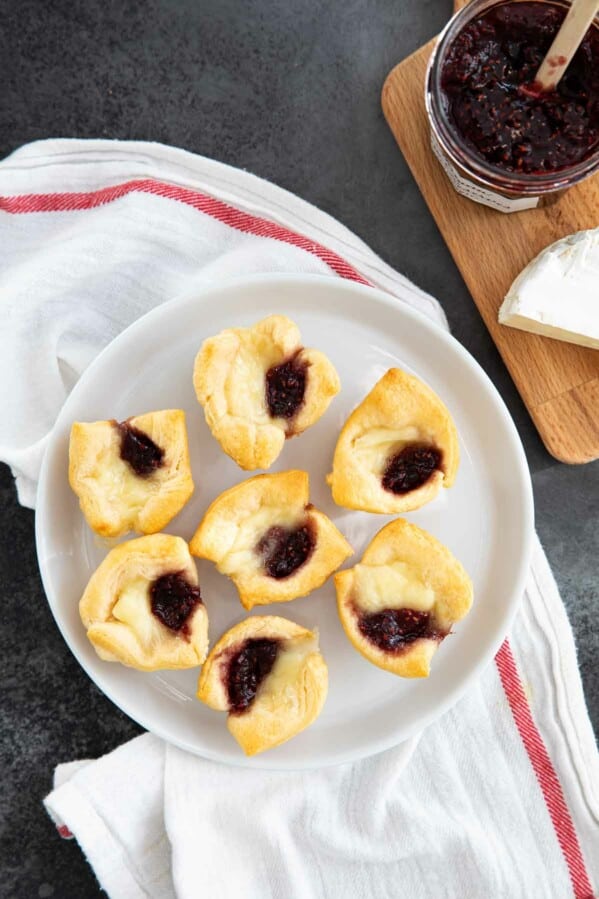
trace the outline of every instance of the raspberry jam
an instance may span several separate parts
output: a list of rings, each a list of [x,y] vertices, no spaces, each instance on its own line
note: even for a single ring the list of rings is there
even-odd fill
[[[264,567],[269,576],[275,579],[282,579],[291,575],[309,559],[315,544],[314,528],[309,521],[298,528],[293,530],[277,526],[271,527],[262,537],[256,547],[256,552],[263,557]]]
[[[155,580],[150,586],[150,598],[152,613],[170,630],[187,634],[188,630],[188,620],[194,610],[202,601],[199,587],[189,583],[181,572],[164,575]]]
[[[448,48],[441,69],[441,90],[448,120],[472,152],[490,165],[506,172],[536,175],[558,172],[583,162],[599,148],[599,30],[594,25],[590,28],[567,70],[554,90],[544,93],[533,82],[541,63],[566,15],[566,9],[554,3],[531,1],[499,4],[485,11],[465,24]]]
[[[226,668],[225,683],[229,704],[229,712],[236,714],[244,713],[251,705],[256,697],[259,686],[272,669],[280,647],[278,640],[270,638],[255,638],[246,640],[241,647],[237,649],[231,657]]]
[[[445,635],[436,628],[434,620],[429,612],[425,612],[403,608],[401,609],[386,609],[377,613],[359,614],[358,621],[359,629],[363,636],[379,648],[387,652],[398,653],[417,640],[422,638],[442,640]]]
[[[306,363],[301,361],[298,352],[292,358],[279,365],[271,367],[267,372],[265,378],[265,383],[267,406],[271,417],[276,418],[292,419],[298,412],[304,401],[307,367]]]
[[[417,444],[412,444],[405,447],[389,459],[382,478],[383,488],[395,494],[405,494],[422,486],[441,465],[441,453],[432,446]]]
[[[131,425],[127,420],[117,425],[120,435],[120,456],[132,469],[141,478],[149,475],[163,464],[164,450],[155,444],[147,434]]]

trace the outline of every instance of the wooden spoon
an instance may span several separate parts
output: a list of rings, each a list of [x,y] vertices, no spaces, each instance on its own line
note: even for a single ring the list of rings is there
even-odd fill
[[[588,30],[599,8],[599,0],[573,0],[567,15],[541,65],[537,73],[533,86],[534,91],[540,93],[554,90],[565,72]]]

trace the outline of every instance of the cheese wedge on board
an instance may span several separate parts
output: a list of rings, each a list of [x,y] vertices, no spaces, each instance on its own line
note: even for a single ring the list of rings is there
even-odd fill
[[[550,245],[531,261],[514,281],[499,310],[499,323],[552,338],[599,349],[599,228],[575,233]]]

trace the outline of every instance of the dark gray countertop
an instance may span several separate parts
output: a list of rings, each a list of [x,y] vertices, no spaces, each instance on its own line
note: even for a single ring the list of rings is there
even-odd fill
[[[8,0],[2,5],[0,156],[33,139],[60,136],[159,140],[242,167],[284,186],[337,217],[393,266],[442,300],[454,333],[489,373],[511,410],[523,440],[533,476],[538,530],[554,569],[578,642],[580,664],[592,720],[599,730],[599,633],[595,626],[598,593],[599,463],[574,468],[558,463],[546,453],[383,119],[378,98],[388,69],[440,30],[450,13],[450,0],[171,0],[56,0],[52,4],[31,0]],[[0,640],[3,691],[1,738],[4,788],[0,895],[13,898],[85,899],[101,894],[76,844],[60,841],[39,802],[51,785],[52,766],[59,761],[100,755],[140,731],[93,686],[66,648],[44,601],[34,550],[33,513],[18,507],[9,471],[0,468],[0,509],[4,535],[0,552],[0,574],[4,607]]]

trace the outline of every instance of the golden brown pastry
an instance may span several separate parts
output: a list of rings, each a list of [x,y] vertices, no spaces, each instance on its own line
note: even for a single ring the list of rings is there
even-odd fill
[[[328,686],[327,666],[318,648],[318,634],[279,616],[256,616],[244,620],[225,633],[212,649],[200,674],[197,695],[200,700],[215,710],[228,712],[228,728],[246,754],[250,756],[282,744],[310,725],[320,713],[326,698]]]
[[[228,329],[204,341],[195,361],[194,372],[194,386],[198,400],[203,407],[208,425],[224,451],[244,470],[268,469],[279,455],[287,438],[302,433],[323,415],[332,399],[340,390],[339,378],[333,366],[320,351],[303,348],[298,327],[285,316],[273,315],[248,328]]]
[[[203,663],[208,649],[208,615],[201,598],[196,567],[183,538],[162,534],[154,534],[125,542],[112,549],[92,576],[80,601],[79,611],[88,636],[100,658],[109,661],[116,661],[140,670],[192,668]]]
[[[451,632],[452,625],[466,615],[472,603],[472,584],[463,567],[446,547],[424,530],[402,519],[397,519],[384,527],[377,533],[365,551],[360,563],[335,575],[338,609],[343,628],[353,645],[366,659],[379,667],[404,677],[426,677],[429,673],[431,659],[444,637]]]
[[[103,536],[121,536],[132,530],[146,534],[160,531],[178,514],[193,492],[194,486],[191,473],[184,411],[172,409],[143,414],[119,423],[113,420],[88,423],[74,422],[71,431],[69,453],[69,483],[78,497],[84,517],[93,530]]]
[[[225,491],[211,504],[190,543],[191,554],[213,561],[220,572],[231,578],[239,591],[240,601],[246,609],[274,602],[285,602],[307,594],[319,587],[354,551],[329,518],[309,503],[309,477],[306,472],[293,470],[276,474],[255,476]]]
[[[386,373],[349,417],[342,430],[335,449],[332,474],[327,477],[336,504],[347,508],[379,513],[395,514],[417,509],[434,498],[442,487],[452,487],[459,463],[459,448],[456,428],[449,412],[437,395],[419,379],[394,367]]]

